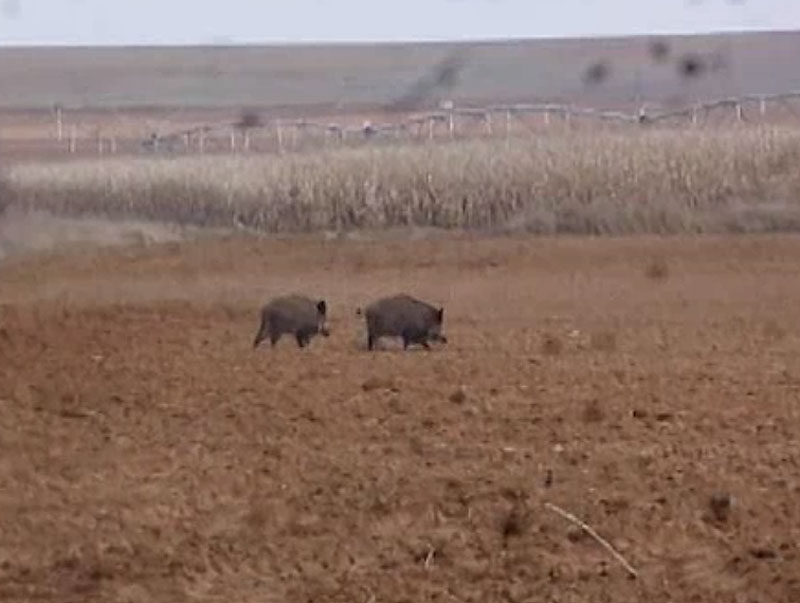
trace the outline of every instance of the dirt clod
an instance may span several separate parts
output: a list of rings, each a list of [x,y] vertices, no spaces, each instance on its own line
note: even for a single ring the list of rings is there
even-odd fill
[[[467,399],[467,395],[465,389],[462,387],[460,387],[451,394],[450,393],[449,400],[456,404],[460,404],[464,403]]]
[[[563,343],[558,337],[552,334],[547,334],[543,336],[541,347],[542,354],[548,356],[555,356],[561,354],[564,348]]]
[[[500,531],[504,539],[520,536],[526,528],[526,519],[522,511],[515,507],[503,514],[500,521]]]
[[[777,558],[778,555],[776,551],[770,548],[761,546],[757,546],[749,549],[749,552],[752,557],[762,560],[773,559]]]
[[[592,400],[585,403],[582,410],[581,417],[585,423],[599,423],[605,418],[605,414],[598,400]]]
[[[732,498],[730,494],[723,492],[717,492],[710,497],[709,504],[713,518],[718,521],[723,522],[729,518],[732,506]]]

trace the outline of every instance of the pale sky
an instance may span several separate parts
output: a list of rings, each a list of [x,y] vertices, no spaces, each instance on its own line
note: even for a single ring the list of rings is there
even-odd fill
[[[69,45],[115,45],[170,44],[403,41],[412,40],[448,40],[677,33],[764,29],[800,29],[800,0],[0,0],[0,45],[62,44]]]

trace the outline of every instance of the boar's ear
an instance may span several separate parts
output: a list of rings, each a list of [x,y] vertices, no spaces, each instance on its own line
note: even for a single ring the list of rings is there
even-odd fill
[[[443,320],[444,308],[442,307],[438,309],[437,314],[437,319],[440,324]]]
[[[327,305],[325,300],[319,300],[316,307],[318,311],[321,315],[325,316],[327,311]]]

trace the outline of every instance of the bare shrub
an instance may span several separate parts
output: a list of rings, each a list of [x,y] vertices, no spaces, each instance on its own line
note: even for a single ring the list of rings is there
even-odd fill
[[[9,171],[10,185],[22,204],[63,214],[90,214],[216,226],[235,226],[270,232],[343,231],[416,227],[516,230],[556,234],[596,234],[740,232],[800,229],[800,169],[800,129],[746,127],[727,130],[658,129],[598,130],[546,135],[527,140],[497,141],[460,141],[426,145],[398,144],[322,150],[278,156],[217,156],[125,158],[19,165]]]

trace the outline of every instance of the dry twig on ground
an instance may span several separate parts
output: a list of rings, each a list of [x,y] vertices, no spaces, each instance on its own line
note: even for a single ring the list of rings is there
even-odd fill
[[[610,553],[625,569],[628,573],[630,577],[634,579],[638,577],[638,573],[616,549],[607,541],[603,538],[590,526],[572,514],[551,503],[546,502],[544,506],[578,526],[586,532]]]

